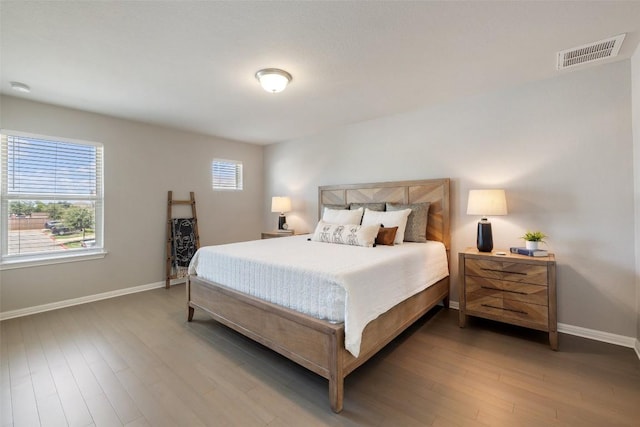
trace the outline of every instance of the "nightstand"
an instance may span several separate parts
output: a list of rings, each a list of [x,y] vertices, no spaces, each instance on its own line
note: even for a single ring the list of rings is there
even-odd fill
[[[273,230],[275,231],[262,232],[261,235],[261,239],[264,239],[275,238],[292,236],[296,233],[295,232],[294,230]]]
[[[468,248],[459,254],[459,286],[460,290],[459,303],[459,327],[465,327],[468,315],[485,318],[548,332],[550,345],[553,350],[558,350],[556,288],[556,266],[554,254],[544,257],[531,257],[508,253],[504,256],[499,256],[494,253],[483,253],[474,248]]]

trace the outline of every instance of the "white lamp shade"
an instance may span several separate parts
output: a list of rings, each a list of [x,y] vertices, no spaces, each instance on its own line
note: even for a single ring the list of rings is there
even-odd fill
[[[291,75],[287,72],[283,70],[277,69],[264,69],[256,72],[256,77],[265,91],[272,93],[277,93],[283,91],[291,80],[292,79]]]
[[[289,197],[272,197],[272,204],[271,211],[273,212],[277,212],[282,213],[291,211],[291,201]]]
[[[505,215],[507,214],[507,207],[505,191],[501,189],[483,189],[481,190],[470,190],[469,192],[467,212],[468,215],[488,216]]]

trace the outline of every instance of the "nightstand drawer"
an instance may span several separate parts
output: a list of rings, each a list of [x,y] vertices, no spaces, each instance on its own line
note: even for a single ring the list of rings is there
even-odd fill
[[[518,283],[482,277],[470,276],[466,276],[466,283],[467,301],[471,301],[475,299],[487,296],[497,298],[547,306],[548,304],[548,286],[523,283]]]
[[[468,276],[475,276],[514,282],[520,282],[547,286],[548,282],[547,274],[548,272],[546,265],[538,265],[519,262],[500,261],[496,261],[476,259],[465,259],[465,274]]]
[[[476,299],[466,301],[466,310],[469,315],[484,315],[495,320],[504,321],[543,330],[548,330],[548,307],[544,305],[531,304],[523,302],[504,299],[487,296],[483,296]]]

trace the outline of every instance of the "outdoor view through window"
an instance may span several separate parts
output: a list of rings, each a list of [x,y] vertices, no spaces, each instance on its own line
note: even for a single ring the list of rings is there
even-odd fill
[[[102,211],[102,145],[94,143],[56,140],[52,138],[28,136],[20,133],[2,131],[2,138],[2,235],[2,262],[27,257],[58,257],[82,251],[91,251],[101,247]]]

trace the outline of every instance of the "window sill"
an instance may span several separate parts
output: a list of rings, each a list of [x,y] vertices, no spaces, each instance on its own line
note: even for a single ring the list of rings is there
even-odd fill
[[[75,262],[91,260],[104,258],[108,252],[102,249],[93,251],[89,251],[73,254],[67,254],[59,256],[54,256],[40,257],[36,256],[11,260],[4,260],[0,265],[0,271],[14,269],[40,266]]]

